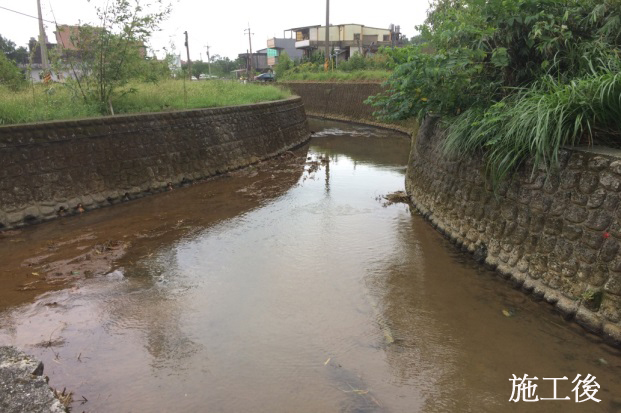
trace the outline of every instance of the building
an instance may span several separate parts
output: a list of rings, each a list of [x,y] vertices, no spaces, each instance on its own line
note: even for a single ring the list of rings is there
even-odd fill
[[[30,57],[30,62],[18,64],[18,67],[30,75],[30,80],[36,83],[42,82],[46,71],[42,62],[41,53],[41,48],[39,42],[33,37],[31,37],[28,44],[29,55]],[[51,73],[51,80],[56,81],[61,81],[68,76],[68,73]],[[45,42],[48,51],[52,50],[56,48],[56,44],[50,43],[46,38]]]
[[[342,24],[340,25],[330,25],[329,30],[329,39],[331,51],[338,55],[340,59],[347,59],[357,53],[364,55],[375,53],[382,46],[397,46],[401,39],[400,27],[392,25],[387,29],[369,27],[359,24]],[[303,51],[305,57],[309,57],[315,50],[323,50],[325,43],[326,26],[317,25],[315,26],[299,27],[286,30],[290,32],[292,37],[295,41],[295,48]]]
[[[82,77],[81,64],[84,54],[92,51],[92,47],[89,46],[89,39],[95,40],[94,36],[98,36],[104,32],[102,28],[86,26],[68,25],[59,25],[54,33],[56,39],[56,43],[51,43],[46,39],[46,44],[49,56],[56,55],[62,63],[60,69],[58,66],[51,70],[50,76],[52,81],[63,81],[69,78]],[[29,50],[32,62],[19,65],[19,67],[30,72],[31,79],[35,82],[40,82],[44,79],[45,70],[41,60],[41,49],[38,41],[34,37],[29,40]],[[137,48],[139,54],[142,58],[146,58],[146,46],[141,42],[133,42],[129,45]],[[47,62],[49,67],[51,62]]]
[[[301,59],[304,55],[304,51],[301,49],[296,49],[295,42],[296,44],[296,40],[292,38],[272,38],[267,40],[267,64],[271,67],[275,66],[278,62],[278,58],[284,51],[292,60]]]
[[[86,26],[70,25],[59,25],[54,32],[58,46],[62,51],[64,56],[79,56],[80,49],[88,49],[90,42],[94,41],[103,34],[103,28],[85,25]],[[136,47],[141,57],[144,58],[147,56],[147,49],[144,43],[140,41],[134,41],[129,44],[130,47]]]
[[[267,53],[268,49],[261,49],[252,53],[252,69],[258,72],[262,72],[269,69]],[[245,59],[246,63],[246,69],[249,69],[250,65],[250,61],[249,57],[250,53],[242,53],[237,55],[240,58]]]

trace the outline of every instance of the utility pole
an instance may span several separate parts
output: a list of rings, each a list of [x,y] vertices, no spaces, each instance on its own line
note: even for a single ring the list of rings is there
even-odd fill
[[[208,45],[205,46],[207,55],[208,63],[208,67],[209,75],[211,78],[211,67],[210,54],[209,49],[210,51],[210,46]]]
[[[244,32],[248,31],[249,45],[249,52],[250,50],[249,59],[249,72],[247,77],[249,82],[251,80],[250,77],[253,72],[253,57],[252,53],[251,36],[251,31],[249,23],[248,25],[248,29],[245,29]]]
[[[324,68],[327,72],[329,70],[330,54],[329,31],[330,28],[329,23],[329,0],[326,0],[326,19],[325,42],[325,61]]]
[[[37,0],[38,15],[39,29],[39,40],[40,46],[42,67],[46,75],[49,70],[49,66],[47,50],[47,45],[45,32],[42,17],[41,4],[40,0]]]
[[[188,36],[188,32],[186,31],[184,32],[185,36],[185,44],[187,55],[187,62],[189,75],[189,79],[192,80],[191,64],[189,48]]]

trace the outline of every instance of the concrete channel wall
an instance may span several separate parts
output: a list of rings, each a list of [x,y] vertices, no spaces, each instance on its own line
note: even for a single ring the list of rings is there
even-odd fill
[[[79,204],[86,209],[108,205],[152,193],[166,190],[169,184],[175,185],[217,175],[271,157],[303,143],[309,139],[305,112],[301,99],[297,97],[280,101],[232,107],[131,115],[29,124],[0,127],[0,229],[12,228],[76,212]]]
[[[278,84],[289,89],[295,94],[301,97],[308,114],[327,118],[356,121],[375,122],[372,114],[375,109],[371,106],[363,103],[368,97],[380,93],[383,89],[380,83],[339,83],[317,82],[278,82]]]
[[[615,151],[579,150],[562,150],[558,169],[549,174],[543,169],[531,174],[532,164],[523,166],[513,177],[494,192],[486,182],[481,155],[459,161],[445,160],[438,151],[444,133],[437,117],[428,117],[422,125],[412,147],[406,180],[407,191],[418,210],[451,239],[511,279],[525,291],[552,303],[567,317],[574,317],[577,322],[616,343],[621,344],[621,256],[618,251],[621,240],[621,157],[614,156]]]

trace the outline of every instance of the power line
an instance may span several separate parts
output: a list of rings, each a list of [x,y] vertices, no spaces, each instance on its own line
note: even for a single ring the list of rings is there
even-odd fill
[[[0,5],[0,9],[2,9],[18,14],[35,19],[39,19],[38,17],[34,16],[21,12],[14,10],[1,6]],[[44,21],[50,23],[55,24],[55,22],[44,19],[41,19]]]

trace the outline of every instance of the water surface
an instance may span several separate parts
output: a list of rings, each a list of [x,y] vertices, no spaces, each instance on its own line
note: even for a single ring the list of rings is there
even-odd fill
[[[127,243],[125,255],[113,261],[108,272],[81,277],[72,287],[41,295],[34,302],[9,308],[0,315],[0,343],[14,344],[43,359],[52,385],[74,391],[74,411],[105,412],[202,411],[211,412],[549,412],[553,411],[616,412],[621,408],[621,358],[617,352],[563,319],[547,304],[535,302],[459,252],[405,204],[386,205],[383,195],[402,189],[410,141],[392,132],[342,123],[312,120],[310,128],[318,132],[307,147],[272,162],[224,178],[102,210],[79,217],[33,227],[15,237],[25,242],[0,244],[0,255],[29,251],[40,256],[36,240],[64,239],[58,250],[75,252],[86,239],[121,239]],[[552,398],[552,386],[542,377],[569,377],[557,387],[559,397],[570,396],[572,400],[510,403],[512,374],[539,376],[538,396]],[[571,382],[578,373],[595,375],[601,388],[597,395],[602,402],[574,403]]]

